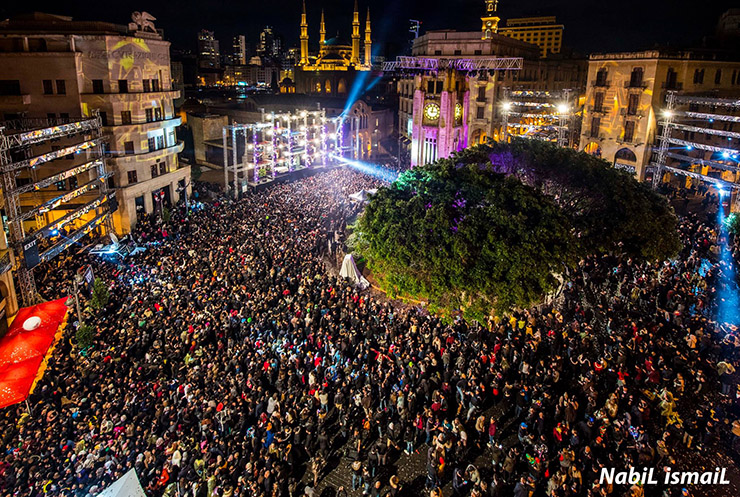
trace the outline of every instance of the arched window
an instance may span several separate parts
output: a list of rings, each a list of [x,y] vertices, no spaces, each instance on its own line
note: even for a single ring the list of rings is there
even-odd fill
[[[337,88],[337,93],[342,94],[346,94],[347,92],[346,84],[346,80],[343,78],[339,80]]]
[[[321,83],[317,81],[315,84],[315,92],[318,93],[322,93],[322,87]]]
[[[616,152],[615,156],[615,160],[621,160],[631,162],[636,162],[637,160],[636,156],[634,152],[628,148],[622,148]]]
[[[332,87],[331,82],[328,78],[325,82],[325,90],[327,94],[333,93],[332,92]]]

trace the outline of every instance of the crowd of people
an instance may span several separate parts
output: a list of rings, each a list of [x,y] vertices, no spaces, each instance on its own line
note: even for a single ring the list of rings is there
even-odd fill
[[[148,495],[205,497],[329,495],[499,497],[533,497],[686,495],[694,489],[610,484],[600,479],[602,468],[683,466],[689,458],[715,453],[737,454],[740,429],[735,373],[739,342],[735,327],[713,321],[722,270],[717,262],[718,229],[704,215],[683,216],[679,227],[684,246],[676,260],[643,264],[616,256],[585,259],[554,303],[477,323],[442,320],[420,308],[396,304],[374,291],[358,292],[331,269],[349,220],[362,210],[348,195],[379,186],[378,180],[346,168],[268,188],[238,201],[220,197],[194,212],[175,208],[168,224],[156,217],[142,219],[133,235],[146,252],[116,263],[71,255],[36,275],[44,298],[66,296],[72,273],[88,262],[110,289],[110,298],[103,310],[83,312],[83,320],[96,329],[93,345],[83,352],[74,343],[73,321],[30,401],[31,413],[21,404],[0,411],[0,495],[93,497],[133,467]],[[424,457],[426,472],[415,479],[399,476],[398,466],[414,457]],[[327,485],[325,475],[335,466],[347,471],[343,485]]]

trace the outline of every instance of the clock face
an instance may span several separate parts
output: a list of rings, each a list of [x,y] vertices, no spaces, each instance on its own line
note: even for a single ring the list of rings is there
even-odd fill
[[[455,107],[455,118],[459,120],[460,119],[462,118],[463,111],[462,106],[461,104],[457,103]]]
[[[440,113],[440,106],[434,103],[430,103],[425,106],[424,111],[424,115],[428,120],[435,121],[439,119]]]

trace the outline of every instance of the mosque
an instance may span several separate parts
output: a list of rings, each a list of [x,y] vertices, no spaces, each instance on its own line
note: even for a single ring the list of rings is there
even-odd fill
[[[364,41],[361,48],[360,20],[357,0],[355,0],[352,25],[351,38],[349,43],[338,34],[328,39],[323,9],[321,15],[318,52],[310,53],[309,48],[309,38],[306,5],[304,0],[300,28],[300,59],[295,72],[296,92],[314,95],[337,96],[346,96],[359,72],[371,71],[372,47],[370,11],[368,7],[365,24]]]

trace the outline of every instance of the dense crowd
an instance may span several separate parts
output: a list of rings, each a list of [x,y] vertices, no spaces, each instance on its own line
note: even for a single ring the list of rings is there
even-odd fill
[[[650,495],[650,487],[599,483],[600,468],[686,466],[687,457],[710,451],[736,454],[740,438],[734,370],[739,342],[734,328],[713,322],[721,269],[717,262],[717,229],[705,216],[689,215],[679,223],[684,248],[675,260],[650,264],[610,256],[584,260],[552,305],[518,312],[482,324],[440,320],[418,308],[399,305],[370,292],[360,292],[331,274],[348,222],[362,208],[347,195],[377,186],[377,181],[346,168],[267,189],[238,201],[218,199],[191,213],[176,208],[169,223],[153,218],[142,220],[133,236],[148,250],[120,263],[92,261],[97,276],[109,283],[111,299],[104,309],[83,316],[97,330],[93,346],[82,354],[73,344],[71,329],[56,351],[31,400],[31,415],[23,404],[2,410],[0,422],[0,495],[92,497],[133,467],[148,495],[207,497],[315,495],[332,462],[347,466],[347,481],[329,495],[412,495],[492,497]],[[76,254],[37,276],[45,298],[66,294],[73,271],[89,260]],[[406,481],[393,471],[395,461],[423,452],[427,468],[422,482]],[[668,488],[668,495],[681,495],[681,486]]]

